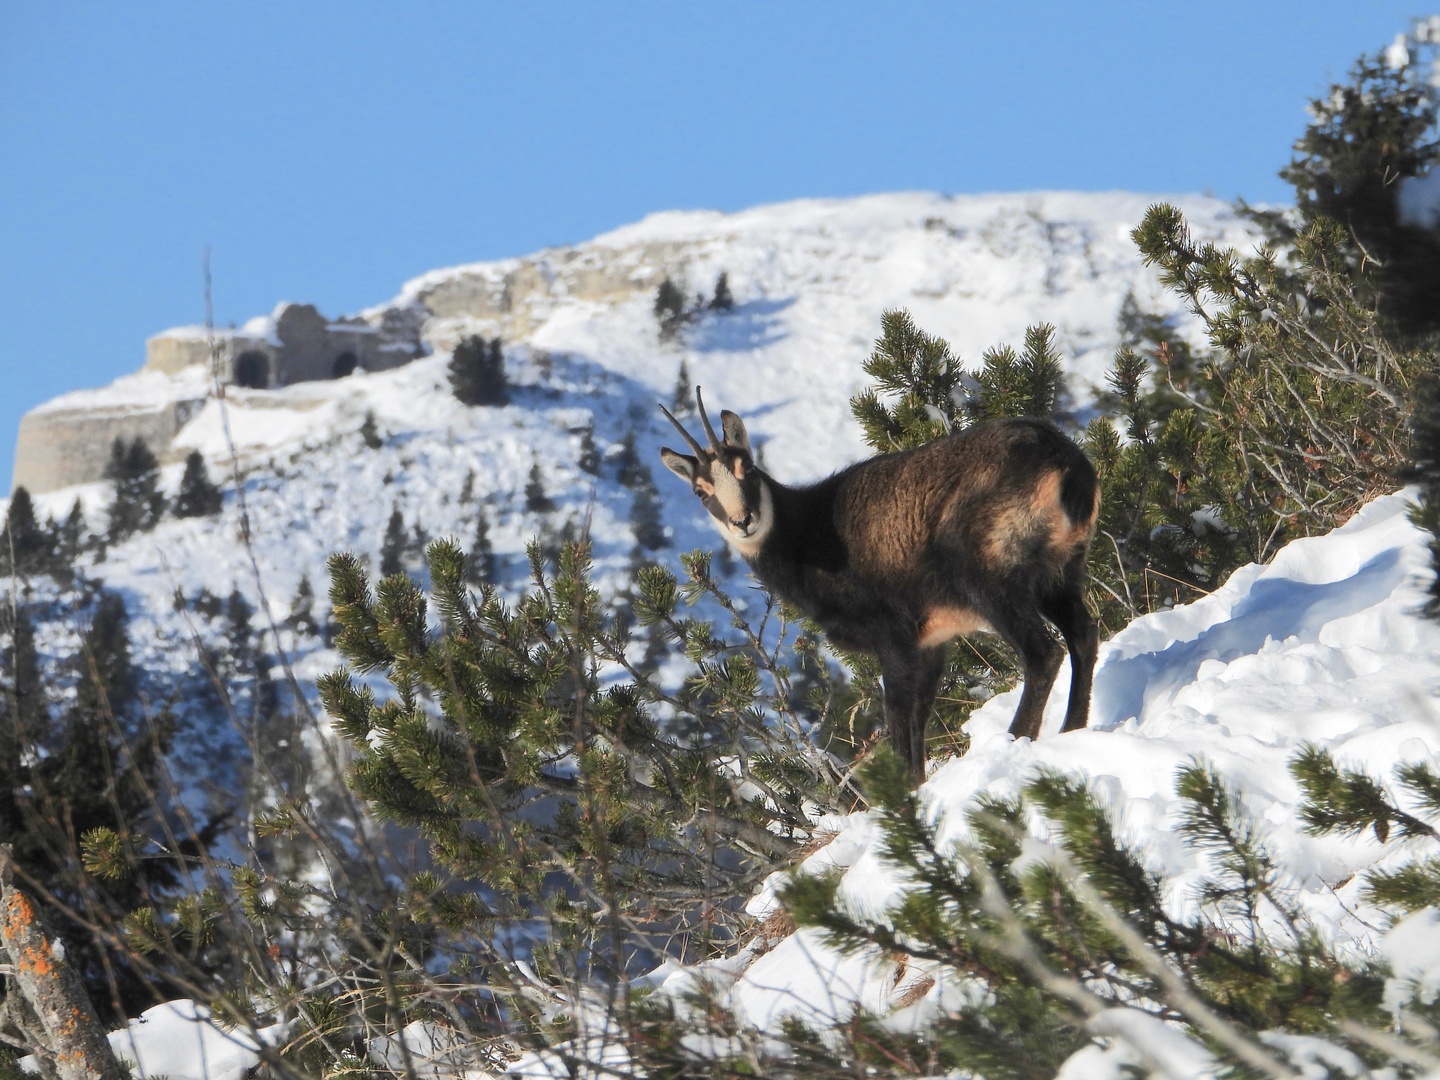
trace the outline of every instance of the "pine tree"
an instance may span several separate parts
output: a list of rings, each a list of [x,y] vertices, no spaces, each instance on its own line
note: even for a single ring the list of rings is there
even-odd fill
[[[1325,219],[1339,227],[1338,249],[1361,275],[1365,295],[1376,293],[1383,322],[1400,338],[1411,338],[1440,328],[1440,237],[1431,229],[1401,222],[1398,195],[1406,179],[1424,175],[1440,160],[1440,140],[1436,139],[1437,99],[1423,66],[1407,59],[1424,45],[1412,37],[1404,51],[1408,62],[1398,65],[1382,54],[1364,55],[1354,64],[1346,81],[1332,85],[1309,105],[1312,120],[1294,147],[1293,161],[1278,174],[1296,189],[1293,215],[1274,211],[1252,213],[1279,243],[1292,249],[1306,229]]]
[[[218,486],[209,479],[204,459],[198,450],[193,450],[187,455],[184,471],[174,505],[174,512],[177,517],[211,516],[219,512],[223,505],[223,496]]]
[[[785,676],[781,660],[732,652],[705,624],[676,617],[683,595],[731,604],[709,578],[707,556],[688,555],[685,585],[660,567],[646,567],[636,585],[635,610],[642,624],[677,635],[698,662],[682,696],[667,695],[633,667],[628,626],[609,621],[591,579],[587,544],[564,542],[552,575],[537,542],[529,548],[535,587],[514,609],[489,592],[478,602],[465,584],[467,558],[456,545],[441,539],[428,548],[431,600],[442,630],[432,631],[427,600],[411,581],[383,579],[373,593],[357,559],[337,555],[330,563],[338,649],[359,670],[383,672],[397,690],[382,701],[342,669],[319,682],[324,705],[357,754],[349,785],[383,818],[417,829],[458,885],[453,890],[434,878],[425,890],[438,932],[484,943],[539,918],[547,928],[539,968],[560,980],[590,972],[608,978],[628,967],[627,956],[653,956],[663,938],[630,937],[625,929],[635,913],[698,946],[707,935],[732,941],[730,900],[793,849],[792,814],[811,804],[830,805],[827,765],[807,747],[786,740],[788,699],[760,692],[759,680]],[[737,739],[752,749],[744,773],[769,794],[748,804],[722,775]],[[556,872],[586,895],[601,889],[609,915],[600,916],[557,883]],[[662,701],[684,713],[683,734],[651,712]],[[503,963],[483,960],[489,978],[506,981]],[[473,880],[486,883],[486,903],[474,902]],[[561,759],[575,764],[561,776],[551,765]],[[553,810],[532,813],[537,795]]]
[[[215,842],[225,822],[217,818],[186,837],[179,851],[145,845],[143,835],[164,833],[159,821],[168,814],[161,778],[175,723],[168,711],[140,708],[140,675],[132,661],[127,614],[120,595],[106,592],[98,598],[78,651],[69,662],[75,677],[74,692],[62,716],[50,723],[43,701],[33,704],[27,745],[44,750],[22,766],[24,796],[19,805],[20,835],[7,838],[25,872],[45,886],[44,916],[54,932],[64,937],[68,962],[80,972],[102,1019],[113,1025],[121,1012],[133,1016],[154,1001],[149,971],[75,921],[75,913],[90,921],[103,911],[116,918],[137,909],[171,911],[181,885],[180,858],[196,856]],[[90,854],[102,849],[134,856],[129,871],[116,877],[106,873]],[[38,681],[33,657],[7,669],[11,689]],[[33,632],[23,627],[12,642],[33,642]],[[76,871],[83,855],[90,877],[82,879]],[[21,647],[22,658],[34,645]]]
[[[474,538],[467,557],[465,571],[465,582],[474,585],[494,585],[497,581],[497,562],[489,536],[489,523],[483,504],[478,510]]]
[[[677,416],[682,417],[692,414],[695,409],[694,394],[686,362],[682,360],[680,364],[674,389],[672,395],[671,411]]]
[[[1178,837],[1209,876],[1195,892],[1200,902],[1177,919],[1163,901],[1175,886],[1152,872],[1141,852],[1129,848],[1098,794],[1083,778],[1045,770],[1014,799],[982,798],[965,812],[965,830],[951,817],[943,826],[958,842],[940,843],[941,824],[925,811],[897,759],[883,751],[865,770],[866,791],[885,839],[878,854],[908,882],[896,906],[882,915],[857,918],[840,900],[835,876],[795,876],[782,895],[790,916],[847,952],[878,947],[881,955],[917,956],[940,962],[974,982],[974,991],[922,1033],[905,1034],[864,1013],[806,1052],[814,1065],[849,1063],[849,1072],[889,1075],[937,1075],[961,1069],[996,1078],[1050,1078],[1074,1053],[1098,1039],[1089,1021],[1110,1009],[1155,1018],[1213,1055],[1225,1075],[1299,1075],[1284,1043],[1259,1038],[1263,1031],[1312,1036],[1336,1046],[1368,1053],[1372,1065],[1396,1061],[1355,1039],[1354,1027],[1388,1030],[1391,1018],[1382,1005],[1385,972],[1371,962],[1338,956],[1285,893],[1283,873],[1233,788],[1209,763],[1192,760],[1174,778],[1182,810]],[[1278,913],[1279,934],[1270,934],[1260,914]],[[1128,1031],[1123,1019],[1106,1030]]]
[[[110,508],[107,538],[112,542],[122,541],[137,531],[147,531],[157,524],[165,510],[165,499],[159,488],[159,464],[143,438],[137,436],[128,445],[118,436],[112,445],[111,459],[105,471],[105,478],[113,484],[113,500]]]
[[[658,287],[653,307],[653,311],[659,325],[661,342],[675,341],[689,320],[684,292],[668,275]]]
[[[536,514],[549,513],[555,509],[555,504],[545,491],[542,472],[538,461],[532,464],[525,489],[526,507],[529,512]]]
[[[24,486],[17,486],[13,492],[6,515],[4,529],[0,534],[0,571],[25,575],[41,572],[46,566],[49,545],[45,532],[38,523],[31,497]]]
[[[669,545],[662,519],[659,493],[647,468],[641,466],[643,472],[634,486],[635,492],[631,507],[630,520],[632,531],[640,548],[649,551],[658,550]]]
[[[81,501],[77,496],[65,519],[53,530],[50,548],[50,571],[58,580],[69,581],[73,575],[74,563],[86,546],[88,530]]]
[[[14,843],[25,827],[21,804],[22,793],[27,785],[26,757],[37,748],[50,745],[51,723],[42,683],[31,608],[11,605],[0,605],[0,628],[6,641],[0,652],[0,679],[4,682],[0,696],[0,843]]]
[[[634,488],[648,472],[647,467],[641,462],[636,443],[636,433],[632,430],[627,432],[622,443],[617,480],[623,487]]]
[[[715,284],[713,296],[708,306],[712,310],[719,312],[728,312],[734,307],[734,299],[729,286],[727,272],[722,271],[718,274]]]
[[[302,574],[290,606],[287,622],[296,632],[312,636],[317,635],[320,629],[314,613],[315,595],[307,574]]]
[[[363,442],[369,449],[376,450],[380,449],[384,444],[383,438],[379,435],[376,421],[373,410],[367,410],[360,431]]]
[[[469,468],[458,496],[458,502],[462,505],[466,505],[474,500],[474,487],[476,475],[474,468]]]
[[[385,578],[403,571],[402,559],[406,546],[407,535],[402,513],[396,503],[392,509],[380,550],[380,574]]]
[[[580,450],[577,461],[578,467],[584,472],[593,476],[599,476],[601,457],[594,440],[593,422],[582,429],[580,436]]]
[[[1063,387],[1063,372],[1061,360],[1054,346],[1054,328],[1047,323],[1027,328],[1022,351],[1019,355],[1008,345],[990,349],[982,357],[982,367],[974,379],[978,385],[966,403],[966,413],[973,421],[1012,416],[1029,416],[1048,419],[1054,416]]]
[[[501,339],[497,337],[487,343],[485,338],[477,335],[464,338],[455,347],[448,369],[452,391],[457,400],[469,406],[496,406],[508,403],[508,385],[505,372]]]
[[[257,658],[254,627],[252,622],[255,609],[238,589],[234,588],[224,604],[225,631],[229,656],[236,675],[242,677],[253,672]]]

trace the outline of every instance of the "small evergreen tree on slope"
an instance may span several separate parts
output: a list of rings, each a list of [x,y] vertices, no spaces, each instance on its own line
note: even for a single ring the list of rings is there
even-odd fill
[[[211,516],[219,512],[223,505],[223,496],[219,488],[209,478],[203,457],[198,450],[192,450],[186,458],[179,490],[175,498],[174,511],[177,517]]]
[[[75,688],[67,703],[48,694],[36,649],[31,610],[3,611],[7,643],[0,655],[4,694],[0,696],[0,733],[6,796],[0,816],[0,843],[12,844],[18,871],[31,888],[50,930],[64,939],[70,964],[80,973],[101,1018],[112,1025],[154,1003],[143,967],[92,932],[100,910],[126,912],[146,906],[163,908],[184,900],[184,858],[199,856],[216,841],[225,820],[201,823],[190,844],[149,846],[145,838],[174,826],[173,811],[162,794],[163,759],[173,734],[175,720],[167,710],[149,711],[141,701],[123,600],[115,593],[102,593],[95,604],[78,652],[70,659]],[[101,837],[135,858],[135,872],[122,880],[99,882],[83,873],[79,860],[86,837]]]
[[[1339,227],[1338,249],[1354,268],[1366,270],[1364,294],[1374,300],[1387,331],[1405,340],[1440,329],[1440,234],[1419,222],[1402,222],[1400,194],[1407,180],[1426,175],[1440,159],[1436,92],[1419,54],[1434,53],[1437,39],[1427,19],[1384,52],[1360,57],[1344,81],[1332,85],[1310,104],[1311,121],[1294,147],[1294,157],[1279,175],[1296,190],[1293,211],[1248,211],[1284,249],[1294,248],[1304,230],[1323,220]]]
[[[23,576],[39,572],[45,567],[48,545],[46,536],[37,519],[32,498],[25,486],[18,486],[12,494],[6,514],[3,532],[0,532],[0,573],[12,573]]]
[[[501,341],[498,337],[488,342],[483,336],[474,335],[464,338],[455,347],[448,368],[449,379],[454,396],[466,406],[494,406],[506,404],[509,399]]]
[[[137,436],[128,443],[117,437],[112,446],[111,457],[104,476],[112,485],[113,497],[109,512],[107,538],[112,542],[119,542],[139,531],[147,531],[157,524],[165,510],[165,499],[159,488],[159,463],[143,438]]]

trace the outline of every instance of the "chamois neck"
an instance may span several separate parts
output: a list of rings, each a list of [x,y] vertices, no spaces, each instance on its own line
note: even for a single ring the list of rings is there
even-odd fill
[[[753,563],[802,561],[817,547],[830,548],[834,535],[834,504],[837,485],[835,476],[813,484],[792,486],[784,484],[762,470],[761,476],[769,491],[774,521],[764,540],[753,555],[745,555]]]

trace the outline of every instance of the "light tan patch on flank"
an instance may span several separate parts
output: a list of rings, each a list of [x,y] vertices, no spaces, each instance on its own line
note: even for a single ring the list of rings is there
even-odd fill
[[[1069,530],[1070,524],[1059,502],[1060,472],[1054,469],[1039,479],[1027,497],[1023,496],[1006,506],[996,515],[984,545],[986,559],[995,568],[1007,568],[1015,564],[1022,554],[1024,542],[1038,533],[1048,533],[1053,537],[1057,529]]]
[[[989,624],[977,613],[970,609],[957,606],[938,606],[929,610],[921,623],[917,643],[919,648],[930,648],[941,644],[955,637],[990,628]]]

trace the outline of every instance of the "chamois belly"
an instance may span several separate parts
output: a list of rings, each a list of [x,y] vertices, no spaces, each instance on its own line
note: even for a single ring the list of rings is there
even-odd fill
[[[988,622],[975,611],[956,605],[936,605],[928,610],[920,622],[917,643],[920,648],[932,648],[956,637],[991,628]]]

